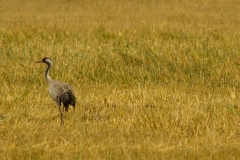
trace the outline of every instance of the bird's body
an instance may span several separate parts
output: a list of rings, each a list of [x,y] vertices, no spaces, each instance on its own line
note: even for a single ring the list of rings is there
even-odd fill
[[[69,105],[75,106],[75,97],[72,89],[71,86],[66,83],[55,80],[51,80],[51,82],[49,84],[48,91],[51,98],[59,105],[63,104],[66,113],[68,110]]]
[[[61,120],[61,124],[63,124],[64,123],[62,117],[61,104],[63,104],[63,109],[66,113],[68,110],[69,105],[72,105],[75,113],[75,105],[76,99],[73,91],[70,85],[64,82],[59,82],[61,81],[51,79],[51,78],[49,75],[49,71],[52,65],[52,62],[50,58],[46,57],[47,58],[43,58],[41,61],[35,62],[38,63],[46,63],[48,66],[47,71],[46,69],[45,77],[49,85],[48,89],[50,97],[54,100],[59,109],[60,113]]]

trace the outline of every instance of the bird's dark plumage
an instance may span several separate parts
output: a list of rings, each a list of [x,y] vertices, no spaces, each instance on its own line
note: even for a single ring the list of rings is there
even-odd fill
[[[64,109],[65,107],[65,113],[69,111],[68,110],[69,105],[72,105],[74,108],[75,110],[75,97],[71,90],[67,90],[69,91],[65,91],[65,92],[61,94],[60,98],[60,102],[63,103]]]

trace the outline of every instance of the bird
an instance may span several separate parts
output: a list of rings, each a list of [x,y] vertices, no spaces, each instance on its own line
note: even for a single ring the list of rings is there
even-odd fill
[[[48,57],[45,57],[41,60],[34,63],[44,63],[48,66],[47,67],[45,74],[45,78],[48,83],[48,90],[50,97],[54,100],[56,104],[59,109],[61,122],[60,123],[62,126],[64,123],[63,118],[63,114],[61,108],[61,104],[63,104],[63,110],[65,113],[68,112],[69,105],[73,106],[73,110],[75,114],[75,112],[76,98],[73,91],[72,87],[68,84],[67,83],[52,79],[49,74],[49,72],[53,64],[52,60]]]

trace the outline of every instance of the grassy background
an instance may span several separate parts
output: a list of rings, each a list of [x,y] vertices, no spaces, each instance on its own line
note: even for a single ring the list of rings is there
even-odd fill
[[[30,1],[22,0],[0,1],[0,90],[1,94],[0,101],[0,159],[236,159],[240,159],[239,101],[239,83],[240,19],[239,10],[240,2],[236,0],[219,1],[215,0],[187,0],[153,1],[147,0],[99,1],[55,0],[51,1],[41,0]],[[50,73],[52,78],[67,82],[72,86],[77,97],[77,105],[75,114],[71,111],[64,115],[65,125],[60,127],[59,113],[54,103],[48,95],[47,84],[43,76],[46,68],[45,64],[35,64],[34,62],[46,56],[51,57],[54,65]]]

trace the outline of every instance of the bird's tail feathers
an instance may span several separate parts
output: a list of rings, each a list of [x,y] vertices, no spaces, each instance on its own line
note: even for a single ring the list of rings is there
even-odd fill
[[[71,91],[67,91],[63,93],[60,98],[61,102],[61,104],[62,102],[65,108],[65,111],[69,111],[68,110],[69,105],[73,105],[71,106],[75,107],[75,97]]]

